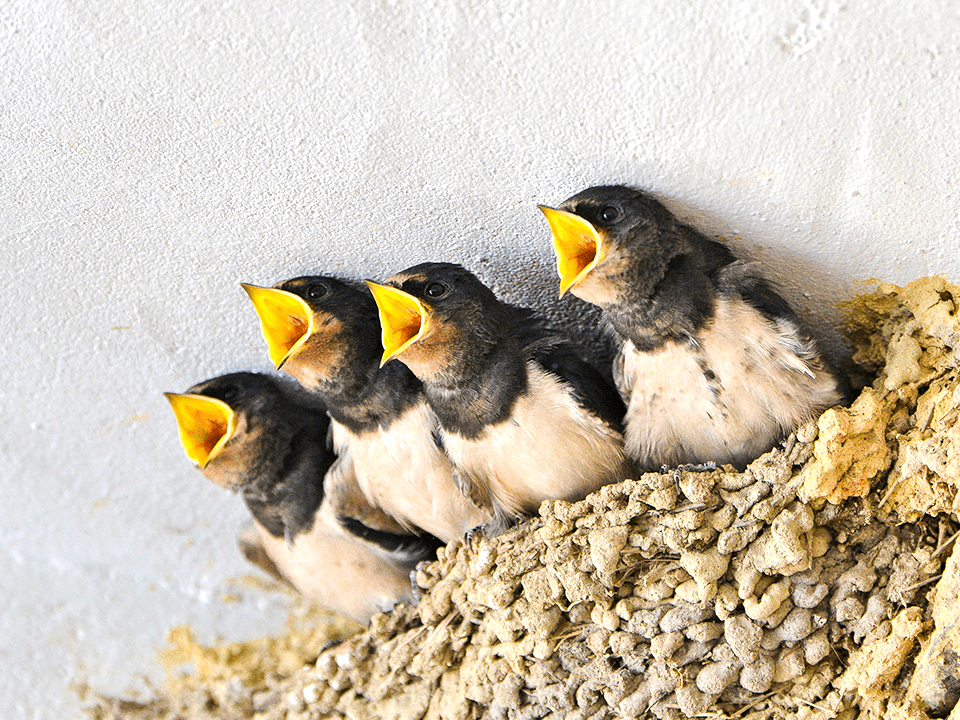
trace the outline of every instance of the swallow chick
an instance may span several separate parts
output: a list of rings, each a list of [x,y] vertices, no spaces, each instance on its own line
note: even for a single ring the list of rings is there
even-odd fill
[[[660,202],[645,193],[623,186],[604,186],[587,189],[564,201],[557,209],[541,206],[552,231],[560,279],[560,296],[568,292],[599,307],[622,344],[612,370],[619,389],[628,404],[625,435],[626,451],[642,470],[689,463],[728,463],[742,468],[784,436],[843,399],[838,379],[787,302],[757,272],[757,264],[737,260],[727,247],[677,220]]]
[[[181,443],[189,459],[213,483],[241,494],[253,517],[254,532],[241,533],[239,541],[243,554],[262,569],[289,582],[305,596],[365,623],[373,613],[391,609],[398,602],[412,603],[409,575],[418,561],[432,557],[440,543],[433,537],[412,535],[388,516],[364,502],[348,463],[341,462],[327,445],[329,419],[320,404],[267,375],[235,372],[200,383],[183,394],[166,393],[176,417]]]
[[[422,381],[426,396],[440,423],[439,439],[454,463],[462,490],[476,502],[493,509],[497,521],[486,528],[494,534],[518,517],[535,513],[544,499],[579,500],[602,485],[627,478],[620,427],[624,407],[617,394],[594,368],[579,358],[570,343],[529,310],[502,302],[470,272],[456,264],[424,263],[392,276],[384,285],[367,282],[379,307],[382,329],[383,363],[397,357]]]
[[[433,439],[438,421],[426,402],[420,381],[399,361],[381,367],[380,328],[375,301],[364,288],[329,276],[308,276],[284,281],[271,288],[244,285],[257,311],[271,358],[278,369],[283,369],[324,402],[332,420],[332,438],[337,454],[350,461],[358,484],[369,503],[383,510],[408,528],[421,528],[446,543],[461,539],[471,529],[489,520],[489,514],[466,499],[457,489],[450,460]]]

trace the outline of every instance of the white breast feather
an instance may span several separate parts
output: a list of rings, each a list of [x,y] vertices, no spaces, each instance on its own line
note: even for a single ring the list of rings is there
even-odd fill
[[[389,610],[398,602],[412,602],[409,579],[409,566],[401,563],[377,546],[355,537],[342,528],[327,504],[322,503],[310,531],[296,536],[292,543],[272,536],[259,523],[255,523],[262,546],[279,571],[306,597],[365,622],[375,613]]]
[[[628,340],[621,349],[619,387],[629,391],[625,450],[643,467],[650,468],[687,462],[746,462],[770,448],[782,434],[791,431],[841,399],[834,379],[820,368],[815,350],[789,321],[771,322],[740,299],[720,298],[711,324],[701,333],[699,352],[673,341],[653,351],[640,353]],[[716,396],[704,374],[704,367],[714,372],[720,393]]]
[[[408,409],[386,429],[378,429],[357,434],[334,421],[333,426],[334,447],[339,455],[346,456],[352,461],[358,484],[367,498],[408,528],[419,527],[447,543],[462,538],[464,533],[489,519],[489,513],[480,510],[467,500],[455,485],[450,461],[433,441],[431,434],[437,420],[424,400]]]
[[[444,433],[445,447],[459,470],[487,488],[499,510],[511,516],[535,512],[544,499],[578,500],[602,485],[627,477],[620,435],[578,404],[568,389],[534,363],[528,363],[529,380],[528,391],[516,401],[509,419],[485,430],[479,438],[470,440],[452,433]]]

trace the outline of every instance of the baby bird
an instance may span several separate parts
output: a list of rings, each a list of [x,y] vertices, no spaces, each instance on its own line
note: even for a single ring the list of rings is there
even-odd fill
[[[489,514],[474,506],[460,493],[454,481],[451,462],[432,439],[438,422],[426,402],[420,381],[400,362],[381,366],[380,329],[375,301],[365,289],[332,277],[314,276],[291,279],[271,288],[243,285],[255,305],[272,361],[323,400],[332,419],[332,434],[335,451],[351,462],[358,485],[371,504],[383,510],[408,528],[421,528],[447,543],[461,539],[469,530],[489,520]]]
[[[531,311],[502,302],[470,272],[456,264],[424,263],[392,276],[385,285],[368,282],[379,307],[385,363],[395,356],[419,377],[440,425],[439,440],[454,463],[463,492],[482,507],[491,507],[497,519],[484,530],[494,535],[519,516],[535,513],[546,499],[579,500],[602,485],[627,478],[620,425],[625,408],[616,393],[595,369],[579,358],[568,341],[550,329]]]
[[[239,542],[246,557],[268,572],[286,580],[307,597],[362,622],[400,602],[412,603],[410,573],[418,561],[432,557],[440,543],[433,537],[411,535],[388,516],[365,502],[348,465],[338,460],[327,444],[329,420],[320,403],[306,398],[266,375],[236,372],[200,383],[183,394],[166,393],[178,422],[180,438],[186,454],[206,477],[223,488],[240,492],[254,519],[254,532],[242,534]]]
[[[586,189],[563,202],[557,209],[541,206],[552,230],[560,278],[560,295],[570,293],[600,307],[622,344],[613,368],[618,387],[628,404],[625,437],[626,451],[641,469],[651,470],[683,463],[728,463],[742,468],[781,438],[842,399],[839,381],[788,304],[757,273],[757,264],[737,260],[725,246],[677,220],[659,201],[644,193],[624,186],[603,186]]]

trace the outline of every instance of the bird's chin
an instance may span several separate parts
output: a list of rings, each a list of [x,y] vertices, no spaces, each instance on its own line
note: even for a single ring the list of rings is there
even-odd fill
[[[282,365],[281,370],[287,373],[306,389],[312,391],[318,391],[321,387],[326,368],[312,364],[296,357],[292,357]]]
[[[236,467],[232,467],[230,462],[219,462],[214,459],[203,468],[200,471],[206,478],[218,486],[232,492],[237,492],[240,488],[242,484]]]
[[[321,328],[298,350],[285,359],[280,369],[294,378],[303,386],[309,390],[319,393],[324,388],[337,384],[348,364],[348,349],[340,334],[323,332]]]
[[[602,277],[593,273],[589,273],[569,288],[568,293],[588,303],[599,306],[604,309],[613,309],[622,301],[613,284]]]
[[[587,278],[573,285],[568,289],[567,293],[581,300],[595,305],[599,305],[601,296],[594,284]]]
[[[589,298],[584,296],[584,291],[579,282],[570,286],[567,291],[567,294],[571,295],[587,302],[590,302]],[[589,296],[589,292],[585,293]]]
[[[415,343],[407,348],[401,353],[393,357],[390,362],[399,362],[405,365],[416,377],[422,381],[429,381],[435,379],[438,370],[435,361],[426,350]]]
[[[393,357],[390,362],[398,362],[404,364],[418,379],[423,380],[428,379],[431,375],[431,364],[418,359],[415,352],[411,352],[409,349],[401,354]]]

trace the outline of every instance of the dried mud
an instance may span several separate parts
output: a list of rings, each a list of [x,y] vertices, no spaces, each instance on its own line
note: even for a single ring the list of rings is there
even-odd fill
[[[369,628],[319,652],[301,652],[290,667],[279,664],[290,653],[252,644],[235,668],[228,652],[197,646],[181,633],[177,646],[195,661],[192,673],[174,675],[156,700],[142,704],[99,698],[89,713],[96,718],[420,719],[526,718],[798,718],[960,718],[955,708],[960,691],[960,555],[956,551],[960,458],[959,287],[930,277],[901,288],[886,284],[851,303],[849,335],[855,361],[872,379],[849,408],[835,408],[750,465],[745,471],[649,473],[600,490],[579,503],[545,502],[540,516],[499,537],[448,546],[416,575],[424,594],[419,606],[375,616]],[[296,647],[300,635],[291,629],[284,643]],[[258,671],[246,668],[255,655]]]

